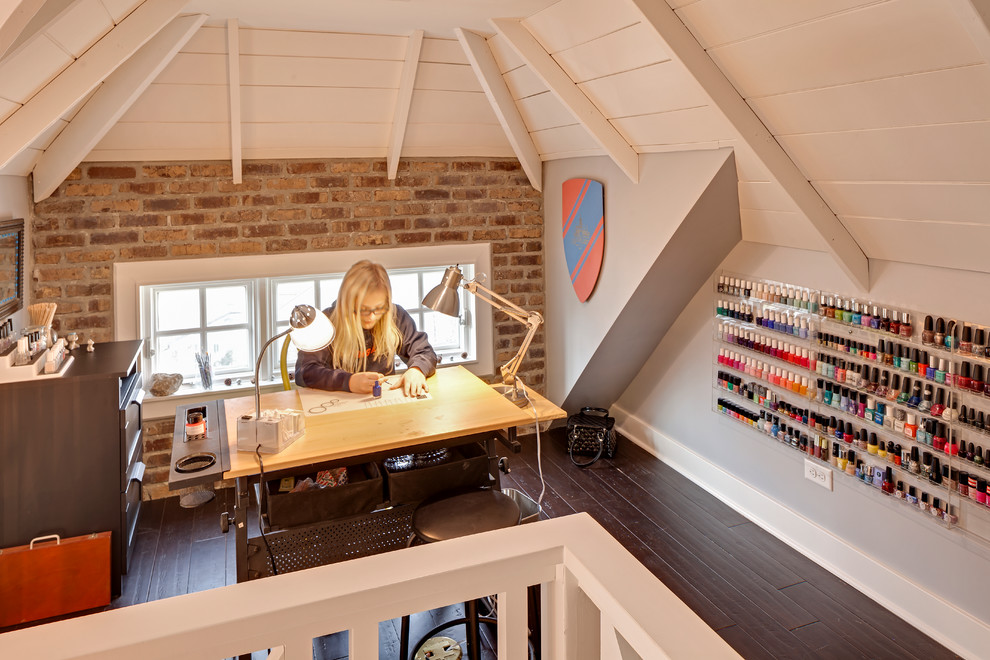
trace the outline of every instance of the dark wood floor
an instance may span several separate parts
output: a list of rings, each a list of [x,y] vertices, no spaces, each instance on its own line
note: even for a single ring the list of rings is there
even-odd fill
[[[802,555],[770,535],[632,443],[620,438],[617,456],[582,470],[568,463],[561,429],[543,435],[543,466],[547,489],[543,504],[545,518],[587,511],[745,658],[883,658],[912,659],[953,658],[957,656]],[[232,510],[232,491],[226,489],[211,502],[196,509],[180,508],[177,498],[146,502],[139,523],[138,541],[122,595],[111,604],[113,608],[234,583],[233,534],[220,534],[219,511]],[[519,489],[535,499],[540,490],[534,438],[529,437],[522,454],[510,456],[511,473],[503,476],[505,486]],[[343,634],[323,638],[315,644],[314,657],[328,660],[346,657],[347,643]],[[413,617],[413,639],[437,623],[460,615],[459,605]],[[398,620],[381,624],[381,658],[396,658],[398,642]],[[463,636],[458,628],[450,637]],[[486,660],[495,656],[486,648]]]

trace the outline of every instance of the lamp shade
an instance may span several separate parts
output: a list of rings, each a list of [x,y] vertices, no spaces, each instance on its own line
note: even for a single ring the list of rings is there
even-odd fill
[[[292,310],[289,321],[291,327],[290,336],[292,342],[298,350],[311,351],[321,350],[329,345],[334,335],[334,329],[326,315],[309,305],[297,305]]]
[[[451,316],[459,316],[460,309],[458,291],[463,275],[458,266],[447,268],[440,284],[432,289],[423,299],[423,305],[432,310]]]

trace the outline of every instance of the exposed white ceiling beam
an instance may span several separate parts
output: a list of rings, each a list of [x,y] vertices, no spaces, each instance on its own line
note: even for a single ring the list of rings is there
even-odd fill
[[[232,175],[232,180],[235,185],[242,183],[243,160],[242,155],[242,132],[240,90],[240,73],[239,24],[237,18],[230,18],[227,22],[227,46],[229,110]]]
[[[990,0],[949,0],[963,26],[979,51],[984,61],[990,62]]]
[[[0,170],[30,145],[64,114],[90,92],[178,14],[188,0],[156,0],[152,2],[145,2],[119,24],[0,125]]]
[[[667,45],[674,59],[678,60],[697,81],[712,103],[727,119],[742,139],[781,186],[822,237],[830,252],[847,275],[865,290],[870,288],[869,261],[863,250],[782,148],[770,132],[666,2],[651,0],[630,0]]]
[[[458,28],[454,31],[505,133],[508,140],[531,184],[537,191],[542,190],[542,160],[525,123],[512,97],[486,39],[474,32]]]
[[[0,58],[1,60],[24,32],[26,27],[45,3],[45,0],[10,0],[6,3],[0,4]]]
[[[489,19],[492,24],[533,71],[607,153],[617,165],[634,183],[638,182],[639,157],[637,153],[546,51],[520,21],[512,19]]]
[[[406,131],[416,75],[418,67],[424,34],[424,30],[415,30],[408,38],[404,64],[402,70],[387,153],[387,164],[388,178],[392,180],[396,178],[399,161]]]
[[[180,16],[166,26],[136,53],[110,75],[45,151],[36,164],[33,173],[34,201],[38,202],[48,197],[96,145],[174,57],[181,48],[208,18],[205,14]]]

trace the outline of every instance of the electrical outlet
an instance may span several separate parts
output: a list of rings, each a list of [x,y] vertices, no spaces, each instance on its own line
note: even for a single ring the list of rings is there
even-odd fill
[[[805,458],[804,465],[804,477],[812,481],[826,489],[832,492],[832,469]]]

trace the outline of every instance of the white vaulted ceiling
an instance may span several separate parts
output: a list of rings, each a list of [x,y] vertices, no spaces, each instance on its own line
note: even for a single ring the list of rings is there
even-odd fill
[[[536,187],[541,187],[540,162],[577,156],[606,155],[635,182],[638,153],[732,147],[736,151],[743,239],[831,252],[854,277],[864,272],[867,257],[986,271],[985,248],[990,238],[990,11],[985,0],[673,0],[664,5],[653,0],[281,0],[12,0],[14,9],[0,10],[0,174],[34,175],[36,197],[43,197],[80,161],[365,157],[396,159],[407,157],[517,156]]]

